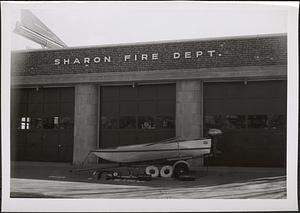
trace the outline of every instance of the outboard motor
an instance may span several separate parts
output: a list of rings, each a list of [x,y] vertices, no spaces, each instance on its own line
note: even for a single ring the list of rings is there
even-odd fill
[[[217,146],[219,137],[222,133],[223,132],[219,129],[209,129],[208,134],[209,135],[211,136],[212,140],[212,151],[211,153],[215,155],[223,153],[221,151],[217,149]]]

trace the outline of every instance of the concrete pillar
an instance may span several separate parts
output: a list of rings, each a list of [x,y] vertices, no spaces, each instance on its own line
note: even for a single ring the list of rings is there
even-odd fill
[[[181,80],[176,83],[176,136],[188,140],[201,138],[203,135],[203,99],[202,82],[199,80]],[[192,166],[203,166],[203,159],[197,159],[189,162]]]
[[[194,139],[202,137],[203,126],[202,122],[203,118],[202,111],[202,85],[201,81],[197,80],[183,80],[176,83],[176,136],[185,139],[189,140],[190,139]]]
[[[90,150],[97,148],[98,140],[97,142],[98,126],[98,88],[96,85],[88,84],[80,84],[75,86],[75,105],[74,138],[73,161],[74,164],[82,163],[84,161]],[[88,163],[96,163],[97,158],[93,156],[88,158]]]

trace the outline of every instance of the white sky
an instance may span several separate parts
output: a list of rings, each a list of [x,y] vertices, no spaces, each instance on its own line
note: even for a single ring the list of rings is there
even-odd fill
[[[251,5],[232,3],[234,4],[217,4],[198,2],[175,2],[100,2],[57,4],[46,3],[40,4],[36,3],[32,4],[27,3],[17,4],[11,14],[11,29],[13,30],[17,20],[20,20],[20,9],[29,9],[60,38],[69,46],[79,46],[112,44],[170,40],[193,39],[246,35],[281,33],[287,33],[287,14],[286,7],[280,6],[266,6],[257,4]],[[16,34],[12,33],[12,49],[40,48],[40,46]]]

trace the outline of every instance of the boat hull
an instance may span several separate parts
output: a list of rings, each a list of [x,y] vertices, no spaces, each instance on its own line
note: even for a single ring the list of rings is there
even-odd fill
[[[112,149],[104,149],[94,150],[91,152],[98,157],[109,161],[121,163],[127,163],[147,161],[162,160],[168,160],[186,158],[193,158],[200,157],[206,154],[209,154],[211,149],[211,139],[200,139],[202,140],[179,141],[173,141],[165,143],[154,143],[135,145],[127,146],[123,146]]]

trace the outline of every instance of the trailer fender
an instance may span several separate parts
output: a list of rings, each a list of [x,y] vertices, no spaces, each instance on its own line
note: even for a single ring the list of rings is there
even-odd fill
[[[189,168],[190,168],[190,166],[188,162],[184,160],[178,160],[180,161],[176,161],[173,165],[173,170],[175,167],[175,166],[181,163],[184,164]]]

